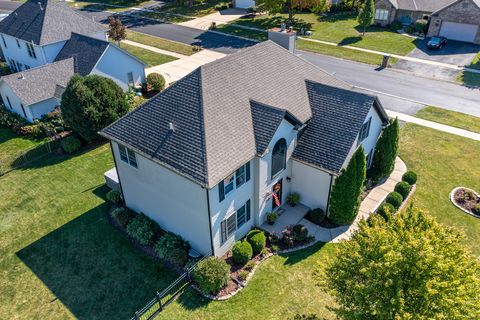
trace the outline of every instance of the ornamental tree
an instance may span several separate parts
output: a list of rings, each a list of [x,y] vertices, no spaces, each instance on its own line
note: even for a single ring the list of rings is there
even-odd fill
[[[395,163],[396,158],[398,153],[399,135],[399,127],[398,118],[390,121],[390,125],[383,129],[382,133],[377,143],[370,174],[373,180],[378,180],[389,175],[393,171]]]
[[[97,132],[110,124],[128,112],[129,108],[125,94],[121,88],[111,79],[96,75],[89,75],[85,77],[78,75],[74,75],[70,80],[62,96],[61,109],[62,115],[66,124],[70,127],[84,139],[89,142],[98,138]]]
[[[367,27],[368,27],[374,23],[375,13],[375,7],[374,0],[366,0],[364,5],[360,11],[358,16],[357,19],[360,25],[363,29],[363,35],[365,35]]]
[[[126,39],[127,34],[126,33],[126,29],[123,25],[120,19],[112,16],[111,15],[108,19],[109,28],[108,33],[109,38],[116,42],[119,47],[121,41]]]
[[[352,223],[355,219],[358,213],[360,202],[360,198],[366,178],[366,160],[363,147],[359,147],[352,157],[346,169],[342,169],[340,175],[335,179],[330,198],[329,215],[329,219],[336,224],[343,225]]]
[[[352,240],[338,243],[337,252],[332,259],[319,266],[318,273],[320,285],[334,296],[339,306],[336,311],[339,317],[346,320],[421,319],[480,319],[480,263],[462,244],[463,236],[455,228],[439,224],[427,212],[411,208],[389,217],[388,221],[377,215],[360,222],[359,231],[353,235]]]

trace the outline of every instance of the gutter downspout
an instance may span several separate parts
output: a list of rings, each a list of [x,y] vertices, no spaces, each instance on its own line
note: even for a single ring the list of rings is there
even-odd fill
[[[328,212],[330,203],[330,197],[332,189],[333,179],[333,174],[330,174],[330,178],[329,191],[328,196],[326,209],[325,211],[327,216],[329,216],[329,210]]]
[[[206,190],[207,202],[207,210],[209,226],[209,230],[211,247],[212,256],[215,256],[215,253],[213,239],[212,227],[211,216],[210,202],[209,189],[204,189]]]

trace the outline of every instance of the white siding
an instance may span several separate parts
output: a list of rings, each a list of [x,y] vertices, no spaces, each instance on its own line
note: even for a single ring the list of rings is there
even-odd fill
[[[251,169],[251,175],[250,180],[242,185],[237,189],[228,194],[222,202],[219,202],[219,194],[218,185],[209,190],[210,198],[211,217],[212,225],[213,239],[216,256],[221,256],[229,250],[235,241],[241,239],[254,225],[255,208],[254,207],[254,198],[253,165],[254,161],[250,161]],[[232,214],[247,202],[247,200],[251,200],[251,219],[247,222],[239,229],[237,229],[236,233],[222,245],[221,242],[221,222]]]
[[[126,91],[128,88],[128,73],[132,71],[135,85],[139,85],[145,82],[145,72],[143,63],[140,62],[113,45],[109,45],[109,46],[91,73],[110,77]]]
[[[166,230],[177,233],[190,242],[193,248],[203,254],[210,254],[211,250],[208,219],[207,198],[206,190],[199,185],[152,161],[136,153],[138,168],[134,168],[120,159],[117,143],[112,142],[119,177],[124,194],[126,205],[137,212],[142,212],[157,222]]]
[[[330,174],[308,165],[294,160],[292,170],[292,192],[298,192],[301,196],[301,203],[313,209],[316,208],[320,208],[326,211],[328,200],[331,178]]]
[[[30,105],[29,108],[33,118],[34,119],[40,118],[42,115],[46,114],[51,111],[56,107],[60,105],[60,103],[59,99],[53,97],[49,99]]]
[[[31,68],[39,66],[46,64],[42,47],[35,45],[33,47],[37,58],[33,58],[29,56],[26,44],[26,42],[22,40],[19,40],[20,46],[19,48],[17,44],[16,38],[8,35],[2,34],[8,47],[6,47],[0,38],[0,45],[7,63],[11,66],[10,64],[12,59],[17,63],[19,63],[23,65],[27,65]],[[22,67],[22,71],[23,69],[26,67]]]
[[[21,107],[21,101],[11,89],[8,85],[2,82],[0,85],[0,92],[2,99],[4,102],[5,106],[9,111],[14,112],[18,114],[24,118],[24,114]],[[25,112],[27,117],[26,118],[28,121],[33,122],[33,117],[28,107],[24,105]],[[10,102],[11,106],[11,109],[7,100],[7,96]]]

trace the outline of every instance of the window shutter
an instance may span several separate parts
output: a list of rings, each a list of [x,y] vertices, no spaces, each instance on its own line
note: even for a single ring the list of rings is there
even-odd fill
[[[221,202],[225,199],[224,188],[224,181],[222,181],[218,184],[219,198],[219,202]]]
[[[246,221],[249,221],[251,217],[251,201],[249,200],[247,200],[246,205]]]
[[[250,161],[245,165],[246,175],[246,181],[247,183],[250,179]]]
[[[226,229],[226,220],[223,220],[221,223],[221,243],[223,243],[227,240]]]

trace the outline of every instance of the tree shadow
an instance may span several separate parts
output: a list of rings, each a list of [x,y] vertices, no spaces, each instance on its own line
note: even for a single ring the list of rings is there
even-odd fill
[[[341,46],[349,45],[354,44],[361,41],[362,39],[363,38],[359,36],[355,36],[353,37],[349,37],[342,39],[342,41],[338,44]]]
[[[320,250],[324,247],[326,243],[322,242],[318,242],[320,243],[317,243],[312,246],[302,250],[291,253],[280,254],[281,257],[285,257],[286,259],[284,263],[286,265],[293,265],[302,261],[308,258],[313,254],[314,254]]]
[[[149,257],[134,250],[130,242],[113,228],[109,223],[106,216],[109,205],[104,203],[81,215],[17,252],[18,257],[49,289],[69,310],[77,319],[128,319],[139,309],[155,296],[155,292],[164,289],[178,276]],[[106,190],[102,188],[97,188],[98,194],[104,194]]]
[[[205,307],[212,301],[202,296],[192,288],[190,287],[189,287],[175,300],[180,304],[187,310],[194,310]]]

